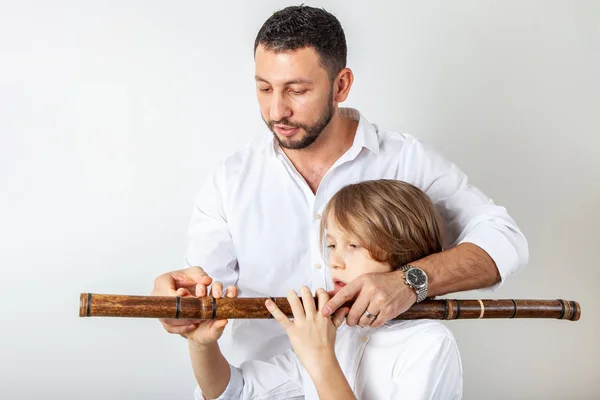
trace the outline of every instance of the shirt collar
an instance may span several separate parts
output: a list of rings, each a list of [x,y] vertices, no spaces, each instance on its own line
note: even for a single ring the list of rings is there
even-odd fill
[[[358,110],[351,108],[340,108],[339,113],[343,118],[347,118],[359,122],[352,147],[358,152],[363,148],[367,148],[377,154],[379,153],[379,141],[377,135],[377,127],[364,117]]]
[[[350,151],[358,153],[362,148],[366,148],[372,151],[376,154],[379,154],[379,142],[377,134],[378,128],[364,117],[357,109],[349,108],[339,108],[338,112],[343,118],[347,118],[359,122],[352,146]],[[262,151],[270,156],[276,157],[281,150],[271,131],[268,131],[269,135],[262,147]]]

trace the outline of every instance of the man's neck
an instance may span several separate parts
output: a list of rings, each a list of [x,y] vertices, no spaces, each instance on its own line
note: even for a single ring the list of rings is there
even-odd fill
[[[358,125],[358,121],[342,117],[337,109],[331,121],[315,142],[305,149],[294,150],[290,149],[282,149],[297,170],[303,177],[315,194],[323,177],[335,162],[352,146]]]

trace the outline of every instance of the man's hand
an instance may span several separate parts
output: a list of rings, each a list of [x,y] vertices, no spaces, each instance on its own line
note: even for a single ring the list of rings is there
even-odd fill
[[[370,273],[359,276],[344,287],[328,301],[322,311],[323,315],[328,316],[332,314],[347,301],[356,299],[346,318],[346,323],[350,326],[358,325],[363,327],[370,326],[374,328],[380,327],[386,322],[394,318],[407,310],[415,303],[417,298],[415,290],[409,287],[404,280],[404,274],[401,270],[382,273]],[[365,311],[377,317],[372,321],[365,315]]]
[[[206,295],[206,287],[211,284],[212,280],[201,267],[191,267],[186,269],[169,272],[157,277],[154,282],[154,288],[151,295],[158,296],[178,296],[182,297],[197,296],[201,295],[203,288]],[[193,331],[201,320],[185,319],[160,319],[161,323],[167,332],[175,334],[184,334]],[[222,284],[220,288],[222,292]]]
[[[206,345],[214,343],[220,338],[228,321],[227,319],[217,319],[213,320],[205,320],[193,325],[197,327],[189,332],[181,334],[196,345]],[[214,282],[210,290],[210,296],[217,298],[221,298],[223,294],[222,286],[221,282]],[[208,285],[198,284],[196,287],[196,297],[203,297],[208,296]],[[230,298],[237,297],[237,287],[232,286],[227,289],[226,297]]]

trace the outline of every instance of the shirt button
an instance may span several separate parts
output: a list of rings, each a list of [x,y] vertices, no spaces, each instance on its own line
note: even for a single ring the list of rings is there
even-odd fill
[[[368,337],[366,336],[361,336],[360,340],[361,340],[362,343],[366,343],[368,341]]]
[[[319,220],[321,217],[321,215],[317,213],[317,214],[314,215],[314,219],[317,220]]]
[[[318,264],[318,263],[314,265],[314,268],[317,269],[321,269],[321,264]]]

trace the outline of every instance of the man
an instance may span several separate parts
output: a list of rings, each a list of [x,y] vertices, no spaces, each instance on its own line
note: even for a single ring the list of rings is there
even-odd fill
[[[341,289],[329,302],[324,313],[332,313],[347,300],[356,299],[347,317],[348,325],[379,327],[427,296],[497,286],[509,275],[524,266],[528,260],[527,241],[505,209],[496,205],[477,189],[467,183],[467,177],[457,167],[411,136],[391,132],[370,122],[356,110],[337,108],[348,97],[353,81],[353,72],[346,67],[346,44],[343,30],[338,20],[325,10],[295,5],[274,13],[260,29],[255,42],[255,75],[257,96],[262,116],[271,132],[232,155],[219,165],[198,195],[190,227],[190,241],[185,260],[189,268],[164,274],[155,280],[154,295],[204,295],[207,275],[224,284],[213,284],[211,291],[220,294],[226,287],[228,296],[284,296],[288,290],[307,285],[314,291],[321,286],[330,290],[328,271],[318,240],[320,216],[328,200],[343,186],[359,181],[383,178],[403,180],[417,186],[429,195],[444,220],[446,250],[413,263],[402,271],[366,275]],[[290,346],[284,333],[272,320],[232,320],[223,337],[223,352],[234,365],[249,359],[267,359]],[[194,328],[194,321],[162,320],[167,332],[184,334]]]

